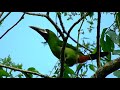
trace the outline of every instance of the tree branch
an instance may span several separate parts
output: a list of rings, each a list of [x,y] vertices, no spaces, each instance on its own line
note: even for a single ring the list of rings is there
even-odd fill
[[[59,33],[63,40],[64,36],[61,30],[55,23],[49,16],[50,15],[47,15],[39,13],[34,13],[26,12],[26,14],[31,15],[37,16],[41,16],[47,18],[49,22],[50,21],[52,24],[56,29]]]
[[[60,58],[61,60],[60,59],[61,63],[60,74],[60,78],[62,78],[64,74],[64,69],[65,57],[65,51],[64,53],[67,42],[67,39],[65,37],[63,40],[62,50],[61,48]]]
[[[103,66],[99,68],[96,72],[92,77],[93,78],[104,78],[111,73],[119,69],[120,67],[120,57],[107,63]]]
[[[101,66],[100,61],[100,26],[101,14],[102,13],[98,12],[98,16],[97,29],[97,67],[99,68]]]
[[[0,18],[1,18],[4,12],[1,12],[0,14]]]
[[[65,30],[66,31],[62,21],[62,19],[60,14],[58,14],[58,16],[60,23],[61,26],[64,34]]]
[[[19,22],[17,22],[10,28],[0,37],[1,40],[3,37],[4,36],[14,27],[24,18],[25,12],[18,21]]]
[[[49,20],[47,15],[39,13],[36,13],[26,12],[26,14],[36,16],[41,16],[47,18]],[[51,20],[50,18],[50,23],[51,21],[53,25],[60,34],[62,37],[63,39],[64,37],[64,36],[59,27],[52,21]],[[92,53],[92,51],[80,44],[78,45],[84,48]],[[78,42],[70,36],[69,37],[76,43]],[[65,31],[62,31],[66,34],[69,34]],[[88,15],[87,13],[86,17]]]
[[[35,72],[24,70],[13,67],[4,65],[2,64],[0,64],[0,68],[1,67],[13,70],[18,71],[25,73],[28,73],[40,76],[46,78],[51,78],[48,76],[46,76],[42,74]]]
[[[83,19],[90,14],[88,13],[90,12],[87,13],[83,16],[71,26],[68,32],[68,33],[71,32],[72,29]]]
[[[5,15],[0,21],[0,23],[11,13],[10,11],[7,15],[6,13],[6,17]]]

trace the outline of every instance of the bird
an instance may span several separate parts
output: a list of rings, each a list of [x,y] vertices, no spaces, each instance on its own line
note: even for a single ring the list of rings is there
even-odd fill
[[[78,49],[74,46],[68,43],[67,42],[65,49],[65,64],[66,64],[70,67],[74,65],[79,63],[83,63],[89,60],[93,60],[97,59],[97,53],[93,54],[84,55],[80,50],[78,52]],[[59,59],[60,61],[60,55],[63,43],[63,41],[58,38],[54,32],[48,29],[42,29],[38,27],[33,26],[29,26],[30,28],[38,33],[39,33],[39,35],[43,37],[45,39],[49,46],[51,51],[52,51],[53,55]],[[100,52],[100,57],[103,57],[108,55],[110,53],[106,52]]]

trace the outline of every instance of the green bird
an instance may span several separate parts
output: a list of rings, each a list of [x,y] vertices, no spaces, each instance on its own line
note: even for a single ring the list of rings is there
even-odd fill
[[[77,50],[77,48],[73,46],[72,45],[67,43],[65,49],[65,63],[69,66],[71,67],[72,66],[75,64],[79,63],[83,63],[89,60],[93,60],[97,58],[97,53],[93,54],[85,55],[81,52]],[[49,46],[51,50],[54,55],[55,56],[59,59],[60,59],[60,55],[63,42],[63,41],[60,40],[55,34],[55,33],[48,29],[42,29],[34,26],[30,26],[30,28],[31,28],[37,32],[45,39]],[[108,55],[108,52],[101,52],[100,55],[100,57],[104,57],[104,56]]]

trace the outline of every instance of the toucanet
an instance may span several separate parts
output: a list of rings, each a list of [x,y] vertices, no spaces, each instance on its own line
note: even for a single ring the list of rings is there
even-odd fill
[[[80,51],[78,51],[76,47],[72,46],[72,45],[67,43],[65,49],[65,63],[69,66],[73,66],[75,64],[79,63],[83,63],[89,60],[93,60],[97,59],[97,53],[93,54],[85,55]],[[45,39],[49,46],[51,50],[54,55],[55,56],[59,59],[60,59],[60,55],[63,42],[63,41],[60,40],[55,34],[55,33],[48,29],[42,29],[34,26],[30,26],[30,28],[31,28],[37,32]],[[108,52],[100,52],[100,57],[103,57],[108,55]]]

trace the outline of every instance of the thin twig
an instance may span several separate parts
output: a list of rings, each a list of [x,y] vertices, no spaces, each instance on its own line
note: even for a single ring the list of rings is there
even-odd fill
[[[79,46],[82,47],[87,50],[91,52],[92,54],[92,51],[84,46],[78,43]],[[78,42],[70,36],[69,37],[76,43]],[[65,31],[65,33],[66,33],[66,32]]]
[[[83,19],[90,14],[88,13],[87,13],[83,16],[72,25],[69,30],[68,33],[69,34],[74,27]]]
[[[49,12],[47,12],[46,15],[49,16]]]
[[[0,14],[0,18],[1,18],[4,12],[1,12]]]
[[[26,12],[26,14],[36,16],[41,16],[47,18],[49,20],[47,17],[49,17],[45,15],[40,13],[36,13]],[[53,21],[49,21],[52,22],[53,25],[60,34],[62,37],[63,39],[64,37],[64,36],[60,30],[60,29]],[[84,48],[92,53],[92,51],[80,44],[79,45],[79,46]],[[69,37],[76,43],[78,42],[70,36]],[[69,34],[65,31],[62,31],[66,34]],[[87,15],[86,14],[86,16],[87,16]]]
[[[0,21],[0,23],[11,13],[10,11],[7,15],[6,13],[6,17],[5,15]]]
[[[61,52],[61,64],[60,77],[63,77],[64,67],[64,60],[65,62],[64,53],[65,49],[69,35],[70,35],[70,33],[74,27],[76,25],[83,19],[84,19],[86,15],[82,17],[76,22],[75,22],[69,30],[67,35],[66,38],[63,39],[63,44]]]
[[[77,45],[77,53],[79,49],[79,44],[80,32],[81,29],[84,21],[84,19],[83,19],[79,29],[78,32]],[[76,71],[76,76],[78,77],[79,72],[82,67],[82,66],[77,70]],[[78,61],[77,60],[77,62],[78,62]]]
[[[98,12],[98,16],[97,29],[97,67],[99,68],[101,66],[100,61],[100,26],[101,14],[102,13]]]
[[[48,76],[46,76],[42,74],[35,72],[24,70],[17,68],[9,66],[8,66],[1,64],[0,63],[0,67],[8,68],[9,69],[22,72],[24,73],[28,73],[40,76],[46,78],[51,78]]]
[[[11,27],[0,37],[1,40],[3,37],[4,36],[14,27],[24,18],[25,12],[18,21]]]
[[[39,13],[34,13],[26,12],[26,14],[31,15],[37,16],[41,16],[47,18],[49,22],[50,20],[51,23],[56,29],[59,33],[63,40],[64,36],[61,30],[50,17],[47,15]]]
[[[119,69],[120,67],[120,57],[107,63],[103,66],[98,69],[95,74],[90,77],[92,78],[104,78],[111,73]]]
[[[58,19],[59,17],[60,24],[62,28],[64,34],[65,29],[64,25],[62,21],[61,15],[59,13],[58,15]]]
[[[65,57],[65,51],[64,53],[67,42],[67,40],[68,39],[64,38],[62,47],[60,55],[60,57],[61,61],[60,59],[61,63],[60,74],[60,78],[62,78],[64,74],[64,69]]]

